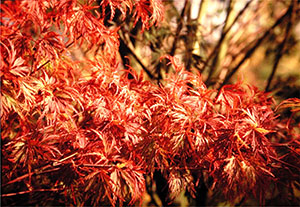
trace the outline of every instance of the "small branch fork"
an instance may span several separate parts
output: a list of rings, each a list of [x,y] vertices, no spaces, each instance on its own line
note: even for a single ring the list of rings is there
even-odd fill
[[[175,37],[173,41],[172,47],[170,52],[170,56],[174,56],[175,55],[176,47],[178,41],[180,36],[180,32],[181,32],[183,26],[184,16],[188,8],[188,6],[189,0],[186,0],[183,8],[181,14],[180,21],[178,23],[175,35]]]
[[[206,83],[209,83],[212,75],[214,73],[217,57],[217,55],[215,54],[219,53],[220,48],[228,33],[231,29],[235,23],[236,23],[246,10],[249,6],[252,1],[248,1],[244,7],[237,15],[231,24],[226,28],[225,27],[225,22],[223,29],[221,36],[221,37],[211,53],[210,54],[204,64],[204,67],[208,66],[210,61],[214,56],[216,58],[214,59],[210,69],[208,79],[207,77]],[[227,22],[230,10],[230,8],[231,6],[229,4],[226,20]]]
[[[268,81],[265,90],[267,93],[270,89],[271,83],[274,76],[278,67],[279,62],[285,51],[285,46],[287,42],[290,35],[292,26],[294,22],[295,7],[296,1],[291,1],[291,3],[289,9],[291,10],[291,14],[290,14],[288,23],[286,27],[285,35],[283,40],[278,47],[277,52],[272,70],[272,71],[268,79]]]
[[[2,185],[2,187],[7,185],[12,184],[16,182],[18,182],[28,177],[36,174],[36,175],[49,172],[52,172],[60,169],[59,167],[50,169],[48,168],[55,167],[61,165],[64,161],[69,159],[77,155],[78,154],[77,152],[60,160],[53,162],[53,164],[49,164],[39,169],[35,169],[34,171],[36,172],[31,172],[21,176]]]
[[[121,37],[120,35],[120,43],[123,44],[123,45],[128,52],[131,53],[131,54],[136,60],[140,65],[145,72],[146,72],[150,79],[152,79],[155,77],[152,74],[142,62],[140,59],[131,48],[126,45],[124,41]]]
[[[222,83],[218,88],[219,93],[220,91],[220,89],[225,85],[226,85],[231,78],[238,70],[243,63],[249,58],[250,58],[255,51],[260,45],[266,37],[268,37],[275,27],[276,27],[284,21],[284,19],[290,15],[293,7],[290,6],[287,10],[272,26],[272,27],[267,30],[266,31],[263,36],[262,36],[258,39],[253,47],[248,50],[242,59],[227,75]]]

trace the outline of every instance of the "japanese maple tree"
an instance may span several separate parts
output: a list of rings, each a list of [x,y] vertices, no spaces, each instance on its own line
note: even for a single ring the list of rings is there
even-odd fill
[[[112,23],[116,19],[123,21],[130,19],[132,26],[139,26],[142,31],[158,25],[163,18],[163,3],[159,0],[104,0],[100,1],[88,0],[39,0],[25,1],[5,1],[1,3],[1,123],[2,201],[4,205],[74,205],[79,206],[94,205],[134,205],[141,203],[147,188],[155,181],[154,174],[158,171],[168,183],[164,190],[168,192],[165,201],[171,203],[182,190],[188,191],[192,197],[202,196],[195,190],[202,182],[215,193],[221,192],[233,204],[252,197],[258,199],[263,205],[269,192],[281,193],[281,188],[289,189],[287,200],[293,204],[299,201],[295,192],[299,185],[300,147],[299,124],[295,119],[299,110],[299,98],[289,99],[283,102],[277,107],[272,97],[253,86],[240,83],[223,86],[219,91],[208,88],[202,80],[201,75],[186,71],[184,66],[178,59],[166,54],[161,60],[167,60],[167,64],[173,67],[173,72],[168,73],[163,83],[158,84],[145,79],[142,71],[139,75],[129,64],[122,68],[118,58],[120,42],[119,37],[120,26]],[[90,49],[96,47],[93,57],[78,59],[75,54],[77,48]],[[278,115],[287,108],[291,108],[292,115],[287,117]]]

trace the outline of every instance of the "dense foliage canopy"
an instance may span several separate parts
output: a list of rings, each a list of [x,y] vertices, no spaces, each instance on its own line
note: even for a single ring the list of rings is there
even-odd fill
[[[157,66],[152,70],[146,67],[134,52],[138,35],[146,35],[150,40],[149,47],[156,51],[165,46],[164,35],[152,34],[164,19],[164,4],[159,0],[104,0],[100,1],[88,0],[18,0],[1,2],[1,74],[1,123],[2,205],[65,205],[69,206],[130,205],[142,204],[146,194],[150,195],[152,203],[159,205],[171,203],[181,192],[186,191],[191,198],[201,197],[199,189],[204,186],[209,189],[210,198],[221,197],[235,205],[253,199],[262,204],[273,199],[287,205],[299,203],[300,155],[299,117],[300,99],[293,97],[276,104],[270,93],[263,92],[253,85],[243,83],[227,84],[233,73],[223,78],[223,82],[213,81],[222,73],[216,69],[210,71],[204,83],[201,69],[196,67],[202,57],[188,53],[183,59],[184,65],[175,54],[176,47],[169,52],[160,52],[153,63]],[[290,3],[282,17],[289,18],[299,13],[299,3]],[[137,71],[132,67],[136,62],[142,67]],[[180,37],[175,35],[171,40],[180,42]],[[182,18],[185,14],[187,3],[182,11]],[[245,56],[250,57],[251,47]],[[180,33],[180,21],[177,26]],[[135,62],[131,65],[132,56]]]

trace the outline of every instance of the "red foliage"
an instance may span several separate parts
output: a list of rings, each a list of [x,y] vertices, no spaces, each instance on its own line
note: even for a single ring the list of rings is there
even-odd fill
[[[143,30],[161,21],[163,12],[160,0],[136,1],[103,0],[97,7],[94,1],[56,0],[37,0],[35,1],[6,1],[0,5],[3,12],[1,23],[1,104],[2,176],[3,198],[24,194],[35,195],[36,201],[43,205],[48,205],[54,195],[59,198],[57,202],[67,205],[92,205],[107,204],[116,205],[125,202],[130,205],[141,199],[145,189],[145,175],[153,175],[155,170],[160,170],[168,181],[170,197],[175,198],[182,189],[186,189],[192,193],[202,175],[214,179],[210,189],[222,191],[226,197],[232,201],[244,197],[248,198],[252,194],[263,202],[270,185],[281,186],[283,178],[289,186],[295,185],[295,180],[299,178],[299,135],[296,130],[297,125],[290,120],[286,128],[273,110],[274,103],[271,97],[252,86],[245,87],[242,83],[224,86],[215,98],[216,92],[207,88],[203,82],[200,75],[186,72],[182,64],[175,58],[166,56],[175,69],[175,74],[169,74],[165,85],[158,86],[144,80],[142,74],[138,75],[131,71],[133,79],[128,79],[128,71],[120,71],[115,57],[119,47],[118,28],[110,28],[104,25],[105,8],[109,7],[111,12],[109,18],[113,20],[116,10],[120,11],[124,18],[132,12],[135,19],[134,24],[141,20]],[[69,47],[76,42],[89,45],[103,44],[101,55],[92,60],[86,60],[84,69],[69,54]],[[299,106],[299,99],[292,99],[284,102],[281,107]],[[43,194],[44,190],[53,196]]]

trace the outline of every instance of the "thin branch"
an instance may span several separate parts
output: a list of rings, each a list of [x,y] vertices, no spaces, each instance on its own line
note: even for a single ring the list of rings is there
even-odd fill
[[[259,38],[254,46],[248,50],[243,58],[230,72],[226,77],[220,86],[219,86],[218,90],[220,93],[220,90],[223,86],[227,84],[227,83],[231,78],[238,70],[243,63],[249,58],[251,57],[251,56],[254,52],[260,45],[265,38],[272,32],[275,27],[276,27],[281,23],[282,23],[285,18],[289,15],[291,11],[291,7],[289,7],[285,13],[275,22],[271,28],[267,29],[263,36]]]
[[[214,55],[214,58],[212,63],[210,69],[208,76],[206,80],[206,82],[207,86],[209,82],[215,71],[218,60],[220,56],[220,52],[223,44],[224,44],[225,37],[227,36],[229,30],[226,28],[229,20],[229,18],[233,8],[232,7],[233,0],[229,0],[227,10],[226,17],[222,30],[221,38],[219,39],[218,43],[214,49],[213,54],[212,52],[210,56],[208,59],[209,62],[209,58],[213,55]],[[231,26],[233,25],[232,23]]]
[[[205,66],[209,64],[208,63],[212,57],[213,57],[220,45],[223,37],[223,40],[232,27],[238,20],[246,10],[252,1],[248,1],[246,5],[244,7],[238,14],[232,23],[228,28],[224,30],[224,34],[223,32],[221,38],[218,43],[215,47],[213,51],[212,53],[211,51],[211,53],[207,59],[205,63]]]
[[[268,81],[265,90],[266,92],[269,91],[272,80],[275,74],[278,67],[279,62],[284,53],[286,43],[290,35],[292,26],[293,24],[293,14],[295,13],[294,6],[294,2],[296,1],[291,1],[291,3],[290,7],[292,11],[292,13],[290,16],[288,23],[286,27],[285,36],[283,40],[278,47],[277,52],[275,59],[274,65],[273,66],[272,71],[268,79]]]
[[[78,166],[81,167],[87,167],[102,168],[108,168],[117,167],[118,169],[117,165],[106,165],[92,164],[82,164]]]
[[[187,34],[187,38],[190,40],[185,44],[186,50],[186,70],[189,71],[190,71],[192,63],[192,59],[193,55],[192,53],[193,51],[193,47],[196,37],[196,31],[194,31],[191,25],[191,6],[190,4],[187,10],[188,15],[187,16],[187,30],[190,31],[192,31]]]
[[[71,155],[64,158],[60,160],[56,161],[53,162],[53,164],[49,164],[45,166],[40,168],[41,169],[34,169],[35,172],[31,172],[24,175],[20,176],[17,178],[8,182],[8,183],[3,184],[2,187],[13,183],[18,182],[30,176],[35,175],[41,174],[44,173],[51,172],[61,169],[57,167],[57,168],[48,169],[48,168],[57,166],[62,164],[62,162],[73,157],[79,153],[76,152],[72,154]]]
[[[200,3],[197,16],[195,27],[194,35],[195,41],[194,38],[191,44],[191,52],[192,56],[196,57],[196,56],[200,57],[201,51],[201,37],[202,35],[201,30],[202,30],[201,28],[203,24],[204,19],[206,15],[206,11],[208,7],[207,4],[209,3],[206,1],[200,1]],[[190,13],[191,13],[191,8],[189,8]],[[191,14],[188,15],[190,15],[189,18],[191,15]],[[192,35],[194,34],[192,33],[191,33]],[[203,71],[203,69],[200,70]]]
[[[42,172],[31,172],[24,175],[20,176],[15,179],[8,182],[2,185],[3,188],[4,186],[18,182],[20,182],[20,181],[25,179],[30,176],[35,175],[43,174],[44,173],[51,172],[61,169],[59,168],[48,169],[49,167],[53,167],[51,166],[53,165],[49,164],[39,169]],[[47,169],[49,170],[46,170]],[[44,170],[46,171],[43,171]]]
[[[237,15],[233,21],[227,28],[223,27],[223,31],[222,32],[221,37],[218,42],[214,49],[210,54],[204,64],[204,67],[208,66],[209,61],[214,57],[219,50],[222,43],[225,38],[232,27],[238,20],[243,14],[249,6],[252,1],[248,1],[244,7]],[[207,82],[209,82],[211,76],[213,72],[213,69],[214,65],[212,64],[209,75],[206,81]],[[227,15],[226,19],[227,19],[229,15]]]
[[[187,6],[189,2],[189,0],[185,0],[185,3],[181,13],[180,20],[178,23],[176,31],[174,40],[172,46],[170,53],[171,56],[174,56],[176,49],[177,42],[179,38],[179,35],[181,31],[183,26],[184,16],[186,12]]]
[[[56,188],[54,189],[37,189],[24,191],[15,193],[12,193],[2,194],[1,197],[7,197],[19,195],[31,193],[36,192],[53,192],[63,190],[63,189]]]
[[[124,44],[123,45],[127,51],[131,53],[131,54],[136,60],[140,65],[142,68],[152,80],[155,77],[152,74],[147,68],[141,61],[140,59],[131,48],[127,46],[122,38],[120,36],[120,44]]]
[[[180,35],[180,33],[183,27],[184,17],[185,14],[188,7],[189,0],[185,0],[185,3],[183,8],[181,12],[181,14],[176,30],[175,36],[173,42],[172,47],[169,54],[171,55],[169,56],[173,56],[175,55],[177,43],[179,39]],[[166,70],[167,73],[168,71],[170,66],[168,66]]]
[[[72,41],[72,42],[65,46],[66,47],[62,49],[57,53],[61,53],[67,49],[71,46],[78,40],[83,36],[82,34],[80,35],[75,39],[77,40]],[[30,71],[32,72],[28,75],[31,75],[38,71],[50,62],[50,60],[47,60],[47,61],[37,68],[35,71]]]
[[[243,9],[241,10],[240,11],[235,18],[232,23],[231,25],[226,28],[225,29],[224,33],[227,34],[230,30],[232,27],[238,20],[243,14],[249,6],[252,1],[253,0],[249,0],[245,5]]]

